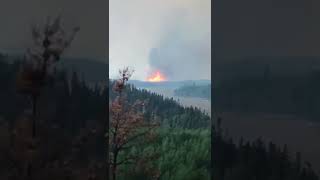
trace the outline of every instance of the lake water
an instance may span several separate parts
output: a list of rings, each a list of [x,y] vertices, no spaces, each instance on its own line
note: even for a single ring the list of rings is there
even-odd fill
[[[153,88],[144,88],[152,92],[163,95],[165,97],[171,98],[171,97],[175,100],[180,104],[185,107],[191,107],[191,106],[200,108],[202,110],[210,116],[211,114],[211,101],[208,100],[208,99],[192,97],[184,97],[174,96],[174,89],[172,88],[160,88],[157,87]]]

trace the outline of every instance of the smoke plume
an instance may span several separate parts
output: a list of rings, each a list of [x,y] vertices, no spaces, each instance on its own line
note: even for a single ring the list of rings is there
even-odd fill
[[[140,0],[110,0],[110,73],[111,77],[116,74],[118,68],[128,65],[135,69],[134,79],[138,79],[145,80],[148,75],[154,71],[159,70],[170,80],[201,79],[210,79],[211,53],[210,45],[211,39],[210,0],[164,0],[160,1]]]

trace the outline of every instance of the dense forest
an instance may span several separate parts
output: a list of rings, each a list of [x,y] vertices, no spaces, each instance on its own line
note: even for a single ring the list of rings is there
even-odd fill
[[[35,174],[38,179],[48,174],[58,174],[51,179],[66,177],[73,179],[93,173],[98,177],[103,177],[103,160],[105,156],[104,145],[105,118],[107,118],[106,104],[108,92],[107,88],[102,89],[98,85],[93,88],[89,87],[83,79],[75,72],[71,73],[56,70],[47,84],[42,90],[42,94],[38,102],[37,117],[38,141],[37,152],[39,162],[33,164],[39,173]],[[140,151],[153,153],[160,156],[151,162],[159,173],[160,179],[208,179],[210,174],[210,134],[209,130],[210,118],[196,108],[183,108],[171,99],[167,99],[159,95],[140,90],[128,85],[126,95],[130,104],[138,99],[148,100],[144,115],[146,120],[152,119],[160,122],[161,128],[157,130],[157,135],[154,141],[130,148],[124,154]],[[1,100],[0,105],[2,141],[8,143],[2,143],[1,152],[8,155],[2,157],[1,170],[0,175],[1,179],[16,178],[16,174],[24,172],[23,165],[23,156],[16,159],[17,152],[12,152],[11,149],[29,149],[19,143],[27,140],[30,129],[28,122],[32,119],[31,112],[31,102],[29,98],[17,92],[16,79],[21,62],[17,60],[10,64],[5,61],[0,61],[0,82],[5,88],[1,88]],[[132,179],[153,179],[148,175],[150,170],[143,170],[142,165],[133,165],[137,168],[132,173],[132,165],[125,165],[120,167],[118,179],[128,179],[128,175]],[[193,175],[186,173],[192,171]],[[17,132],[18,127],[18,136],[13,132]],[[110,96],[114,97],[111,91]]]
[[[1,121],[0,125],[1,129],[1,153],[6,155],[1,157],[1,164],[0,179],[20,179],[27,176],[29,170],[25,168],[31,157],[33,157],[33,179],[59,179],[68,178],[75,179],[92,174],[100,178],[104,177],[105,172],[104,163],[105,154],[104,149],[105,145],[104,142],[106,110],[105,111],[107,93],[89,89],[75,72],[69,80],[65,72],[57,70],[44,87],[37,103],[36,120],[35,126],[37,130],[35,139],[31,140],[30,136],[32,129],[30,125],[33,120],[31,99],[27,96],[19,92],[16,82],[18,72],[21,66],[22,61],[16,61],[10,65],[1,59],[0,71],[1,95],[0,107]]]
[[[211,162],[210,153],[210,117],[205,114],[196,108],[184,108],[171,98],[165,98],[161,95],[153,93],[143,89],[137,89],[133,85],[124,83],[129,79],[128,68],[122,72],[122,79],[113,81],[109,81],[109,88],[111,107],[111,131],[110,144],[112,148],[111,153],[111,159],[116,161],[110,165],[113,172],[116,167],[121,173],[112,176],[120,179],[162,179],[175,180],[210,179],[210,166]],[[134,159],[134,166],[130,165],[124,165],[119,168],[118,165]],[[151,134],[149,127],[154,127],[153,124],[158,124]],[[144,168],[135,165],[142,163]],[[135,111],[139,108],[142,114]],[[128,146],[131,148],[126,149],[122,148]],[[131,138],[131,142],[126,140]],[[125,134],[120,136],[116,134]],[[124,139],[118,141],[115,139]],[[116,162],[121,159],[119,163]]]
[[[151,143],[141,145],[134,148],[134,154],[137,151],[144,154],[153,154],[157,157],[148,162],[146,167],[152,167],[156,169],[158,179],[169,180],[209,180],[210,178],[211,161],[210,154],[211,150],[210,137],[210,131],[198,129],[199,130],[176,129],[168,128],[160,128],[157,132],[157,138]],[[136,166],[132,169],[132,165],[126,165],[121,167],[122,173],[119,179],[126,180],[137,180],[152,179],[147,171]],[[133,152],[127,152],[123,155],[127,156]]]
[[[198,128],[210,128],[210,117],[207,115],[200,109],[196,107],[183,107],[176,102],[173,98],[166,98],[162,95],[155,93],[150,92],[144,89],[138,89],[129,83],[126,89],[126,93],[129,103],[133,103],[136,99],[147,100],[147,105],[145,109],[145,113],[146,119],[154,118],[159,120],[162,126],[170,127],[185,128],[191,129]],[[110,101],[114,99],[115,95],[112,89],[113,88],[109,88]],[[113,87],[114,81],[109,81],[109,87]]]
[[[295,154],[289,151],[286,145],[284,147],[280,147],[271,142],[265,142],[260,138],[252,142],[245,141],[242,137],[239,142],[235,142],[229,137],[225,133],[221,127],[222,119],[218,117],[217,123],[215,123],[212,129],[212,152],[213,169],[212,171],[214,179],[225,180],[293,180],[315,180],[319,179],[317,173],[312,168],[310,163],[303,161],[303,158],[299,152],[295,153]]]
[[[171,127],[166,125],[156,130],[157,136],[149,143],[133,147],[123,152],[120,156],[124,157],[130,154],[153,154],[153,158],[143,164],[127,164],[119,167],[119,179],[152,179],[150,172],[156,171],[159,179],[210,179],[210,157],[213,156],[213,177],[221,179],[292,179],[318,179],[309,163],[304,163],[299,152],[294,157],[286,147],[279,147],[271,142],[267,144],[260,139],[254,142],[244,142],[235,143],[224,134],[217,124],[212,131],[211,138],[209,128],[203,129],[207,124],[200,123],[195,125],[203,128],[187,128],[189,123],[178,123]],[[66,75],[68,73],[56,71],[54,80],[44,89],[43,95],[39,103],[38,117],[39,121],[37,125],[39,134],[37,152],[38,162],[36,168],[40,171],[36,176],[40,178],[52,173],[52,179],[67,177],[77,179],[82,176],[87,176],[93,172],[97,176],[102,176],[104,171],[103,164],[101,160],[104,156],[103,136],[104,132],[103,125],[106,113],[105,106],[109,91],[98,88],[93,89],[86,86],[85,82],[78,77],[77,73],[73,73],[69,79]],[[1,82],[6,88],[1,88],[1,127],[1,153],[8,154],[1,159],[1,179],[15,179],[19,172],[23,174],[23,163],[27,156],[22,153],[29,148],[24,145],[29,130],[28,121],[30,104],[26,97],[17,93],[14,81],[20,63],[16,62],[11,64],[1,61]],[[180,108],[181,116],[185,113],[192,112],[192,108],[182,108],[172,100],[146,91],[137,89],[128,84],[126,96],[130,102],[134,102],[134,97],[156,102],[163,105],[153,117],[160,119],[160,112],[167,111],[170,118],[170,108]],[[149,105],[145,115],[146,119],[151,117],[147,112],[157,112],[150,110],[158,105]],[[193,109],[195,117],[205,115]],[[154,170],[146,169],[146,165]],[[210,143],[214,144],[211,152],[211,148]],[[135,92],[135,96],[129,95]]]
[[[252,179],[256,177],[268,179],[317,179],[311,165],[303,161],[298,152],[294,158],[286,147],[281,148],[272,143],[266,144],[260,139],[254,142],[244,142],[234,143],[231,139],[225,136],[222,130],[215,126],[210,139],[209,123],[207,117],[199,111],[193,108],[182,108],[172,100],[146,91],[137,89],[128,84],[126,95],[130,103],[137,99],[146,99],[154,105],[150,104],[145,111],[145,119],[150,118],[156,119],[167,118],[167,122],[161,121],[163,125],[157,132],[157,136],[152,142],[137,146],[125,152],[120,156],[126,156],[131,153],[155,154],[157,157],[147,165],[158,170],[160,179],[208,179],[210,175],[210,156],[213,156],[213,175],[220,179]],[[113,97],[112,92],[98,88],[89,88],[84,81],[80,79],[75,71],[70,78],[64,71],[56,71],[53,82],[48,84],[48,87],[43,89],[44,93],[40,101],[37,127],[39,127],[39,146],[38,155],[45,165],[40,164],[36,167],[44,174],[39,173],[38,177],[42,177],[47,173],[52,173],[59,177],[69,176],[70,178],[90,174],[92,167],[100,170],[101,175],[103,171],[101,160],[104,156],[103,133],[103,124],[106,117],[105,105],[108,92]],[[18,151],[21,146],[19,142],[23,141],[28,131],[28,126],[25,119],[30,116],[30,112],[25,110],[30,107],[28,99],[24,96],[17,93],[14,81],[20,64],[18,61],[11,64],[1,61],[0,79],[5,88],[1,88],[1,126],[2,140],[1,151],[7,155],[2,157],[1,179],[13,178],[19,172],[24,171],[18,164],[23,161],[23,154],[18,157],[13,156],[24,150]],[[120,167],[118,179],[153,179],[148,174],[149,170],[137,165],[133,166],[129,164]],[[186,120],[181,120],[170,126],[171,114],[179,111],[181,117],[189,117],[183,113],[194,113],[194,118],[203,117],[203,122],[194,123],[195,128]],[[63,162],[68,159],[69,164],[63,166]],[[81,168],[81,173],[73,170]],[[50,147],[52,151],[48,152],[46,147]],[[210,141],[213,146],[211,154]],[[54,163],[59,163],[55,166],[61,168],[54,168]],[[71,140],[75,142],[68,145]],[[162,104],[161,108],[155,108]],[[176,111],[170,110],[176,107]],[[52,179],[56,178],[52,174]]]
[[[213,103],[220,111],[247,112],[261,112],[287,114],[292,114],[306,118],[317,120],[320,116],[318,109],[320,108],[320,100],[319,87],[320,75],[319,62],[317,58],[303,57],[283,57],[273,58],[267,57],[263,58],[253,57],[232,64],[216,65],[215,74],[216,78],[214,83],[213,92],[214,92]]]
[[[125,157],[131,154],[153,154],[154,158],[146,163],[128,164],[120,166],[118,179],[153,179],[149,172],[156,171],[159,179],[185,180],[209,179],[210,175],[211,162],[210,155],[213,159],[213,177],[220,179],[291,179],[312,180],[317,178],[310,164],[303,162],[303,158],[298,152],[294,157],[286,147],[279,147],[271,142],[267,144],[260,139],[254,142],[247,142],[243,140],[238,143],[233,142],[217,125],[212,129],[211,138],[209,129],[210,119],[195,108],[183,108],[171,99],[165,98],[160,95],[137,89],[130,84],[126,88],[126,96],[130,104],[138,99],[146,100],[149,104],[144,111],[145,120],[151,119],[161,122],[161,127],[155,131],[157,135],[150,143],[146,143],[135,146],[123,152],[119,157]],[[107,102],[106,98],[109,92],[111,97],[115,97],[111,89],[89,88],[84,81],[79,78],[75,71],[69,78],[65,71],[56,71],[52,79],[43,90],[43,94],[39,100],[38,119],[37,161],[34,167],[38,169],[37,179],[50,174],[52,179],[67,177],[74,179],[92,174],[96,176],[103,176],[104,169],[102,160],[105,156],[104,147],[104,126],[106,115],[105,107]],[[23,163],[28,156],[24,152],[29,149],[23,142],[28,140],[27,135],[30,130],[28,124],[30,118],[30,102],[28,98],[18,93],[16,87],[15,80],[20,64],[19,60],[11,64],[1,61],[0,80],[4,88],[1,88],[1,121],[0,125],[2,137],[1,152],[7,155],[1,157],[1,179],[18,178],[16,174],[24,172]],[[175,114],[178,121],[171,119]],[[146,169],[146,165],[155,169]],[[188,121],[201,119],[192,123]],[[194,119],[188,117],[191,113]],[[114,83],[110,81],[109,87]],[[211,150],[210,141],[213,148]]]
[[[222,82],[214,88],[213,92],[215,93],[213,102],[220,110],[224,111],[259,112],[284,113],[294,114],[300,116],[317,120],[320,116],[318,109],[320,108],[320,96],[319,92],[320,88],[319,84],[320,78],[320,74],[316,71],[305,76],[297,77],[287,77],[271,76],[270,70],[266,68],[263,77],[251,77],[235,78],[235,80]]]
[[[211,100],[211,85],[201,85],[203,86],[192,84],[194,85],[183,86],[178,88],[174,90],[174,94],[175,96],[192,97],[207,98],[205,99]]]

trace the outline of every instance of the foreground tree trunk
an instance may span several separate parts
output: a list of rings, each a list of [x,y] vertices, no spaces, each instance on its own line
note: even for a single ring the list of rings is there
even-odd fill
[[[106,127],[106,131],[104,132],[107,132],[106,139],[107,140],[106,143],[106,180],[109,180],[110,178],[110,165],[109,160],[110,162],[109,154],[109,150],[110,152],[109,147],[110,149],[109,144],[109,118],[108,116],[107,118]],[[109,112],[108,115],[109,116]]]
[[[60,23],[60,17],[56,17],[51,23],[49,19],[43,29],[36,27],[37,26],[32,27],[32,38],[34,42],[33,47],[28,49],[26,56],[30,62],[25,64],[26,66],[22,68],[21,74],[19,74],[17,80],[18,90],[22,93],[26,94],[31,97],[32,105],[32,111],[31,140],[29,146],[30,159],[27,162],[26,170],[26,174],[21,175],[27,178],[24,179],[34,180],[35,171],[33,170],[34,166],[33,161],[33,155],[36,147],[36,126],[37,100],[40,93],[41,89],[45,84],[47,73],[48,66],[60,60],[60,57],[66,48],[69,47],[75,35],[81,28],[75,26],[69,38],[65,33]]]
[[[37,100],[37,95],[32,95],[32,126],[31,133],[32,131],[30,148],[30,153],[34,153],[33,152],[35,149],[34,144],[36,136],[36,114],[37,108],[36,110]],[[32,160],[29,160],[28,164],[27,165],[27,179],[29,180],[33,180],[33,176],[32,171],[33,171]]]
[[[35,95],[33,95],[32,99],[33,103],[32,118],[32,138],[34,139],[36,136],[36,112],[37,108],[36,110],[37,106],[37,96]]]

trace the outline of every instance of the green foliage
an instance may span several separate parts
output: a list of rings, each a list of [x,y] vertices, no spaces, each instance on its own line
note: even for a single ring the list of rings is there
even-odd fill
[[[96,90],[89,89],[83,81],[79,80],[77,73],[73,73],[72,78],[68,77],[66,72],[58,71],[53,71],[53,81],[50,80],[42,90],[39,98],[37,112],[37,132],[36,147],[30,139],[31,130],[30,99],[24,95],[17,93],[16,80],[16,76],[22,61],[16,61],[10,64],[2,60],[0,55],[0,82],[3,88],[0,89],[0,123],[1,129],[5,129],[0,136],[5,138],[0,141],[6,148],[0,148],[1,154],[5,154],[4,158],[1,157],[1,161],[0,165],[4,170],[0,172],[0,179],[7,179],[6,176],[14,176],[9,179],[26,179],[24,169],[29,156],[29,152],[33,152],[35,158],[33,167],[37,168],[32,179],[78,179],[87,176],[91,173],[95,173],[99,178],[106,175],[101,170],[105,158],[105,141],[104,136],[105,132],[106,102],[107,93]],[[71,170],[67,170],[61,165],[56,166],[57,162],[64,162]],[[88,172],[89,166],[95,166],[93,172]],[[81,174],[73,174],[72,169],[81,172]],[[16,160],[17,155],[20,157]],[[72,79],[71,84],[69,80]]]
[[[132,148],[126,153],[120,155],[127,156],[138,153],[141,154],[141,158],[151,155],[158,155],[148,166],[153,168],[160,173],[160,180],[203,180],[210,179],[210,160],[211,162],[210,153],[210,131],[207,129],[187,130],[175,128],[158,128],[158,135],[154,143],[148,144],[144,144]],[[122,179],[132,180],[137,179],[153,179],[149,176],[148,178],[147,172],[136,171],[132,173],[131,169],[140,168],[138,163],[123,166],[120,175]]]
[[[212,151],[213,169],[212,171],[214,179],[225,180],[302,180],[318,180],[319,178],[309,163],[301,164],[300,155],[298,152],[295,159],[290,156],[287,146],[281,147],[276,146],[275,144],[271,142],[267,144],[260,139],[258,139],[252,142],[245,142],[242,138],[237,146],[230,138],[222,136],[223,132],[218,126],[212,129]]]
[[[320,116],[319,110],[320,106],[320,86],[318,82],[320,81],[320,71],[315,71],[303,76],[274,76],[270,75],[270,71],[267,67],[266,69],[261,77],[252,76],[244,77],[235,77],[229,81],[221,81],[214,89],[213,103],[218,110],[223,111],[258,112],[278,113],[285,114],[292,114],[316,120],[317,121]]]
[[[156,120],[160,121],[161,126],[171,128],[185,128],[189,129],[204,128],[208,128],[210,123],[210,117],[205,113],[196,107],[183,107],[177,102],[171,98],[166,98],[161,95],[154,93],[152,93],[144,89],[137,89],[132,85],[128,85],[126,91],[127,100],[131,103],[134,103],[137,99],[142,100],[147,100],[147,104],[145,108],[145,119],[148,120],[156,119]],[[114,99],[116,96],[111,88],[109,88],[109,94],[110,100]],[[109,81],[109,87],[112,87],[114,82]]]

